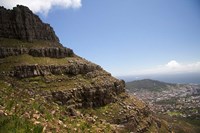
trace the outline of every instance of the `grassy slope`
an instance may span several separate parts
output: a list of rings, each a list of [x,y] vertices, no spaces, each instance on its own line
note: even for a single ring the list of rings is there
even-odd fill
[[[21,133],[29,131],[37,132],[41,132],[42,130],[54,132],[112,132],[116,130],[123,132],[128,132],[130,127],[128,128],[119,128],[114,125],[109,123],[117,123],[118,119],[122,118],[126,118],[126,116],[131,114],[133,115],[138,112],[135,110],[129,110],[123,113],[119,113],[125,109],[120,103],[123,101],[119,97],[123,97],[127,94],[122,94],[118,97],[115,97],[119,100],[118,102],[109,104],[103,107],[95,108],[81,109],[77,111],[83,115],[75,116],[69,116],[67,110],[67,106],[60,105],[56,103],[50,99],[46,101],[46,93],[47,95],[49,90],[47,84],[43,82],[42,79],[44,77],[36,77],[34,78],[27,78],[30,84],[26,83],[25,80],[7,78],[5,82],[1,77],[0,84],[0,109],[3,114],[0,120],[1,125],[0,127],[0,131],[5,133],[11,131],[15,131]],[[137,109],[141,109],[145,107],[145,104],[134,97],[123,100],[124,105],[133,105]],[[150,119],[142,115],[137,117],[141,120]],[[157,130],[156,126],[152,125],[153,128]],[[142,127],[145,122],[143,124],[141,121],[140,126]],[[37,87],[37,83],[41,81],[38,85],[42,85]]]
[[[170,122],[170,127],[172,128],[175,133],[199,133],[200,131],[200,120],[191,119],[189,118],[185,118],[171,117],[167,115],[162,115],[158,116],[162,119],[165,119],[169,124]]]
[[[56,45],[56,47],[62,47],[62,45],[58,43],[53,43],[49,41],[45,41],[41,40],[30,42],[25,41],[16,39],[0,38],[0,46],[2,47],[6,47],[21,48],[39,48],[48,47],[52,47]]]
[[[96,132],[100,130],[104,132],[112,132],[113,129],[110,126],[110,124],[98,122],[94,124],[89,121],[86,116],[69,117],[67,114],[66,106],[61,106],[53,101],[51,100],[46,101],[46,95],[50,93],[53,90],[71,89],[75,87],[76,83],[87,84],[91,82],[86,79],[81,75],[78,75],[74,77],[70,77],[66,75],[49,75],[42,77],[37,77],[22,79],[18,79],[7,77],[0,77],[0,126],[0,132],[4,133],[11,132],[23,133],[30,132],[42,132],[42,130],[54,132]],[[60,59],[51,58],[45,57],[33,57],[29,55],[21,55],[19,56],[12,56],[0,59],[0,72],[12,70],[14,66],[19,65],[29,65],[33,64],[46,65],[65,65],[70,62],[80,62],[89,63],[89,62],[77,56],[73,57],[68,57]],[[14,47],[19,48],[23,47],[28,48],[33,48],[50,47],[53,45],[47,41],[37,41],[30,43],[19,40],[13,39],[8,39],[0,38],[0,47]],[[46,81],[52,81],[47,83]]]
[[[0,60],[0,71],[8,71],[12,70],[13,66],[20,65],[32,65],[36,64],[41,65],[65,65],[69,62],[67,61],[77,61],[81,59],[78,57],[69,57],[57,59],[53,58],[45,57],[33,57],[29,55],[25,55],[27,54],[23,55],[17,56],[11,56],[1,59]]]
[[[109,124],[97,122],[93,124],[89,121],[87,116],[81,116],[73,117],[67,115],[67,107],[57,104],[50,100],[47,101],[44,95],[48,93],[47,88],[42,88],[41,86],[37,87],[37,85],[31,87],[33,82],[39,82],[38,77],[34,79],[31,79],[31,84],[27,84],[22,81],[15,79],[7,79],[8,83],[0,79],[0,109],[3,114],[0,120],[1,124],[0,131],[5,133],[11,130],[15,130],[18,132],[25,132],[28,130],[37,130],[41,131],[39,127],[46,128],[46,131],[57,132],[55,131],[62,132],[74,132],[77,130],[85,132],[92,131],[90,132],[95,132],[99,130],[110,132],[113,130]],[[23,121],[23,125],[18,122]],[[13,86],[9,83],[16,84]]]
[[[72,77],[67,75],[50,75],[46,76],[42,76],[30,78],[23,79],[19,79],[8,77],[0,77],[0,132],[6,133],[9,132],[15,132],[19,133],[28,132],[40,132],[45,131],[65,133],[66,132],[107,132],[113,132],[116,130],[123,132],[128,132],[129,129],[121,128],[109,123],[117,121],[116,118],[121,118],[126,117],[127,114],[134,114],[138,111],[132,110],[129,112],[119,114],[119,112],[123,110],[123,108],[120,104],[123,100],[119,98],[127,94],[121,94],[123,95],[115,98],[120,102],[107,105],[103,107],[90,109],[82,109],[78,111],[82,114],[75,117],[68,115],[67,107],[59,105],[50,99],[48,99],[48,96],[52,90],[56,90],[71,89],[77,87],[77,83],[80,84],[89,85],[95,81],[104,82],[105,75],[92,79],[88,79],[82,75],[77,75]],[[45,57],[34,57],[27,55],[21,55],[19,56],[13,56],[0,59],[0,72],[4,71],[8,71],[12,70],[13,66],[17,65],[28,64],[51,65],[64,65],[70,62],[84,62],[89,63],[89,62],[79,57],[68,57],[61,59],[56,59]],[[1,37],[0,42],[1,47],[25,47],[29,48],[36,47],[44,47],[51,46],[50,42],[40,41],[30,43],[17,40],[13,39],[2,39]],[[128,98],[124,101],[126,105],[133,104],[137,110],[138,109],[142,108],[146,105],[144,103],[133,97],[132,99]],[[140,123],[142,127],[148,117],[140,116],[141,118],[145,118],[144,123]],[[156,125],[152,125],[152,129],[157,130]]]

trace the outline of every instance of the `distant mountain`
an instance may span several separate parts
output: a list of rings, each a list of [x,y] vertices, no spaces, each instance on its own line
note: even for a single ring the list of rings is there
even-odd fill
[[[136,80],[131,82],[127,82],[126,85],[126,89],[127,89],[132,92],[133,91],[141,90],[156,91],[161,91],[168,88],[168,86],[175,86],[175,84],[167,83],[155,80],[148,79],[144,79],[142,80]]]
[[[136,81],[134,80],[150,79],[161,81],[169,83],[173,83],[177,84],[175,83],[186,84],[200,84],[200,72],[187,72],[183,73],[179,73],[169,74],[171,73],[167,74],[152,74],[136,75],[123,76],[119,76],[116,78],[123,79],[127,82]]]

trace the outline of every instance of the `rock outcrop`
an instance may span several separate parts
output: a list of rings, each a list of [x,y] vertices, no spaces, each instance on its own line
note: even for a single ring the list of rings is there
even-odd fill
[[[63,47],[59,42],[59,40],[54,31],[52,27],[48,24],[43,23],[37,15],[33,14],[31,10],[28,8],[24,6],[18,6],[13,8],[13,10],[9,10],[4,8],[5,7],[0,7],[0,39],[1,37],[3,41],[3,38],[16,39],[23,41],[27,41],[26,45],[18,43],[9,45],[11,41],[7,40],[9,42],[4,42],[5,44],[1,47],[0,48],[0,58],[4,58],[10,56],[16,56],[26,54],[28,54],[34,57],[42,57],[59,58],[70,57],[74,55],[73,51],[71,49]],[[29,43],[27,42],[32,42],[34,41],[48,41],[48,44],[42,44],[46,47],[36,47],[30,46],[36,44],[34,43]]]
[[[53,47],[37,48],[13,48],[11,47],[7,48],[1,47],[0,50],[0,58],[4,58],[10,56],[16,56],[26,54],[30,55],[34,57],[42,57],[59,58],[72,57],[74,55],[73,50],[69,49],[70,48],[58,47]]]
[[[16,56],[24,54],[27,54],[29,50],[26,48],[19,48],[21,49],[17,48],[6,48],[0,47],[0,58],[4,58],[10,56]]]
[[[84,86],[80,88],[74,88],[70,90],[57,91],[53,91],[52,94],[54,100],[57,101],[58,101],[63,105],[73,106],[75,108],[86,108],[90,107],[91,108],[104,106],[110,103],[116,102],[115,96],[125,91],[124,87],[125,87],[124,81],[116,81],[113,83],[109,83],[96,86],[97,85],[89,86]]]
[[[0,37],[20,39],[32,42],[32,41],[37,40],[48,40],[54,42],[58,42],[59,44],[59,40],[54,31],[52,27],[48,24],[43,23],[37,15],[33,14],[31,10],[29,10],[29,8],[22,6],[16,6],[18,7],[14,7],[13,10],[8,10],[3,7],[0,7]]]
[[[33,65],[27,65],[15,66],[13,72],[10,72],[14,74],[10,76],[13,76],[19,78],[26,78],[38,76],[52,75],[71,75],[75,76],[79,74],[84,74],[84,75],[90,72],[97,71],[103,71],[103,70],[100,66],[92,64],[93,63],[89,64],[73,63],[69,63],[71,64],[62,65],[64,66],[58,65],[37,65],[39,64]]]
[[[72,50],[68,48],[55,48],[51,47],[53,48],[40,48],[30,49],[28,53],[30,55],[34,57],[46,57],[57,58],[72,57],[74,55],[73,50]]]

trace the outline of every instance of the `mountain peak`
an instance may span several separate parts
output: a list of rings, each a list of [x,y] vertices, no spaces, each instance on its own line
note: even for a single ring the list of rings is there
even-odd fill
[[[11,10],[7,9],[3,7],[0,7],[0,17],[1,15],[0,22],[0,37],[3,38],[8,38],[24,40],[31,42],[35,40],[46,40],[59,43],[59,40],[54,31],[52,27],[48,24],[43,23],[40,18],[31,11],[28,7],[20,5],[17,5],[17,7],[15,7]]]

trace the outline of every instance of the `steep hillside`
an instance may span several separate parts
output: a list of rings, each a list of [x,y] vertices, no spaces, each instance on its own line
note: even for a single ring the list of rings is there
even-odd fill
[[[59,41],[50,25],[42,23],[38,16],[34,15],[27,7],[22,6],[18,6],[10,10],[0,7],[0,13],[1,17],[0,26],[0,100],[0,132],[6,133],[7,132],[56,132],[60,133],[69,132],[127,132],[136,132],[140,133],[147,132],[170,132],[168,125],[165,121],[157,119],[152,113],[147,105],[133,96],[129,96],[125,91],[125,85],[124,81],[119,80],[113,77],[99,66],[84,59],[78,56],[70,49],[62,46]]]

